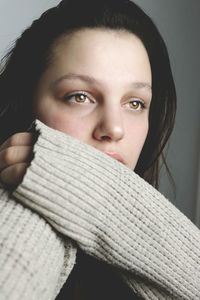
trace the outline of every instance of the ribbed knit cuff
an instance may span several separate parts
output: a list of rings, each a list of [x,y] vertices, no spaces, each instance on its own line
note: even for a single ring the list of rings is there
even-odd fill
[[[63,285],[63,279],[68,277],[75,259],[73,247],[70,242],[65,246],[61,238],[56,234],[54,229],[42,218],[37,214],[17,202],[5,191],[0,188],[0,299],[3,300],[49,300],[53,300]],[[67,256],[68,266],[65,265],[66,256]]]
[[[65,134],[52,129],[37,121],[36,128],[40,133],[34,148],[35,156],[22,183],[15,192],[15,196],[21,201],[42,215],[60,232],[76,241],[83,251],[120,269],[141,278],[141,282],[147,282],[147,288],[152,286],[152,290],[163,290],[170,294],[170,298],[193,299],[200,299],[200,232],[191,221],[187,218],[156,190],[133,172],[120,163],[97,150]],[[156,296],[147,297],[145,299],[162,299]]]

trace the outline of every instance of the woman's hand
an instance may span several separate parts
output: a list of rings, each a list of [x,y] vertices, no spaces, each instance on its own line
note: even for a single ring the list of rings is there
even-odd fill
[[[26,133],[18,133],[13,135],[4,142],[0,147],[0,182],[6,187],[13,188],[21,183],[28,167],[33,157],[33,152],[32,152],[35,139],[34,135],[31,133],[24,132]]]

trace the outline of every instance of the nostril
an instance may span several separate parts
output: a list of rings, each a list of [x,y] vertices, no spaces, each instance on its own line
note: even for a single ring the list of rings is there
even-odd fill
[[[102,135],[101,140],[109,140],[112,139],[108,136],[103,136]]]

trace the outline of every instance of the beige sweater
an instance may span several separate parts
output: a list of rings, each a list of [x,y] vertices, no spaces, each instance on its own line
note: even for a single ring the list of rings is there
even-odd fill
[[[35,155],[31,165],[28,169],[23,181],[13,193],[9,193],[0,188],[0,300],[49,300],[54,299],[68,277],[75,263],[77,246],[81,248],[85,253],[114,266],[122,278],[130,287],[145,299],[200,299],[200,232],[198,228],[156,190],[133,172],[117,161],[88,145],[44,125],[40,121],[36,121],[36,127],[40,134],[34,148]]]

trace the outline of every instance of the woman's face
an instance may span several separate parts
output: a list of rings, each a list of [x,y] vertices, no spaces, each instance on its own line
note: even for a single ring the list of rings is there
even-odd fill
[[[141,41],[134,35],[125,31],[119,31],[99,29],[83,29],[64,36],[53,46],[52,61],[50,65],[40,80],[36,94],[35,101],[35,116],[47,125],[72,136],[100,150],[124,163],[127,167],[134,169],[140,154],[148,132],[148,117],[151,99],[151,85],[152,81],[150,64],[147,53]]]

